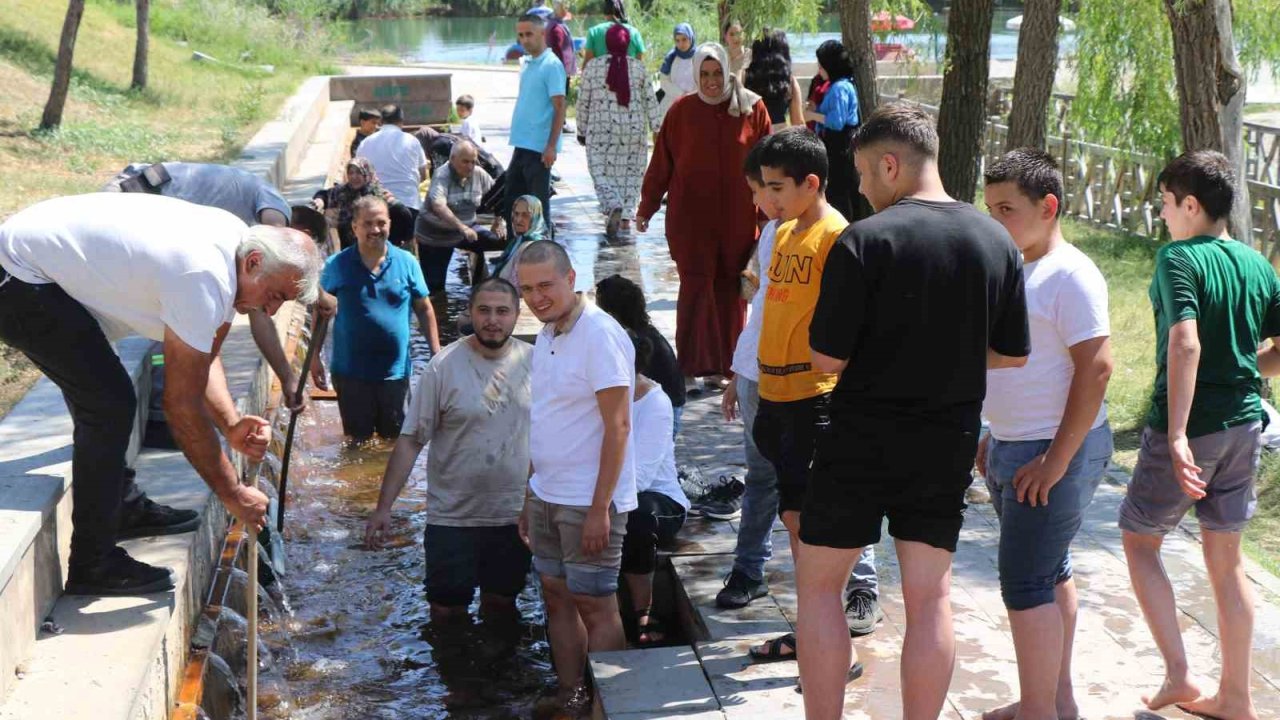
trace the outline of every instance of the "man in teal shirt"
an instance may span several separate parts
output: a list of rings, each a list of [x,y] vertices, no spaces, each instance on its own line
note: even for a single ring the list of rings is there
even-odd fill
[[[1154,711],[1173,704],[1197,717],[1256,718],[1250,695],[1253,613],[1249,585],[1242,568],[1241,534],[1256,509],[1255,477],[1265,419],[1259,392],[1263,377],[1280,375],[1280,352],[1274,344],[1259,352],[1264,341],[1280,337],[1280,284],[1271,265],[1257,251],[1228,237],[1227,226],[1238,183],[1228,158],[1214,151],[1194,151],[1178,157],[1159,174],[1163,217],[1175,241],[1159,249],[1150,294],[1156,321],[1157,371],[1153,400],[1133,477],[1121,506],[1119,522],[1134,590],[1165,664],[1165,680],[1157,692],[1142,699]],[[1194,505],[1200,527],[1205,561],[1217,605],[1222,664],[1218,693],[1203,695],[1185,654],[1172,587],[1159,556],[1163,539]]]
[[[386,202],[375,196],[367,196],[355,202],[352,226],[358,242],[329,258],[321,276],[321,287],[337,298],[338,310],[334,325],[332,371],[344,433],[356,441],[366,440],[376,432],[388,441],[398,438],[403,421],[411,367],[409,352],[411,314],[417,317],[420,331],[428,341],[433,357],[440,349],[436,320],[420,265],[410,253],[387,243],[390,221]],[[311,369],[317,386],[324,387],[322,368],[318,364]]]
[[[536,14],[524,14],[517,23],[517,37],[529,56],[522,61],[519,92],[511,123],[510,142],[514,149],[506,174],[506,188],[504,211],[509,227],[511,206],[516,199],[527,194],[536,196],[541,202],[550,228],[550,174],[560,148],[560,139],[566,114],[565,91],[567,78],[564,66],[560,59],[546,44],[544,19]]]

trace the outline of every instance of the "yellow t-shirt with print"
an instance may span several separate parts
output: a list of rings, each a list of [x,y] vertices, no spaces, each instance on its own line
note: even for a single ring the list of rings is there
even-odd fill
[[[789,221],[779,226],[768,272],[769,282],[763,308],[763,320],[758,352],[760,397],[775,402],[789,402],[815,397],[833,391],[838,378],[837,374],[816,372],[812,369],[809,330],[820,292],[822,274],[829,251],[848,223],[836,210],[829,210],[826,215],[800,234],[794,233],[796,221]]]

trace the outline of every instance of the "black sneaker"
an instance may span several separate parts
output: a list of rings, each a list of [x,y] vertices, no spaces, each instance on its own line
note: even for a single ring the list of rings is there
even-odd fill
[[[698,500],[697,505],[701,515],[707,518],[717,520],[728,520],[737,519],[741,514],[741,500],[746,487],[743,481],[735,477],[730,477],[724,482],[706,493],[703,497]]]
[[[117,596],[141,595],[174,589],[170,569],[148,565],[134,559],[123,549],[117,547],[100,562],[89,568],[71,568],[65,590],[66,595]]]
[[[868,590],[860,588],[851,591],[847,594],[845,612],[849,625],[851,637],[859,637],[868,635],[875,631],[877,623],[883,619],[883,614],[880,610],[876,596]]]
[[[769,591],[767,584],[764,580],[754,580],[742,573],[734,570],[726,577],[723,589],[716,595],[716,605],[721,608],[730,609],[736,609],[744,607],[754,600],[767,595]]]
[[[178,534],[196,530],[200,524],[200,518],[197,512],[190,510],[182,510],[159,504],[144,496],[141,500],[132,506],[123,509],[117,539],[121,539]]]

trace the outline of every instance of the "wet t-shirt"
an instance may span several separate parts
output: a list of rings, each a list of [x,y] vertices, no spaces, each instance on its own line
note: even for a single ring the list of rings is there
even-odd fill
[[[1011,358],[1028,356],[1030,343],[1021,256],[1008,233],[998,222],[966,203],[929,201],[908,198],[848,228],[833,247],[823,272],[821,293],[810,329],[811,348],[848,363],[832,395],[832,421],[845,414],[867,417],[916,418],[924,422],[976,432],[985,391],[987,348]]]
[[[487,359],[472,347],[469,335],[442,349],[420,376],[401,432],[427,445],[427,524],[465,527],[515,525],[524,503],[529,468],[530,374],[532,346],[512,337],[508,354],[498,359]]]

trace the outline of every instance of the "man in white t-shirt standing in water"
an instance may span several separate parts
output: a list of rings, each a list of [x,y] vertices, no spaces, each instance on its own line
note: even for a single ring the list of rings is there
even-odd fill
[[[541,581],[547,610],[548,628],[559,685],[558,701],[572,718],[590,711],[590,695],[583,683],[588,651],[622,650],[626,644],[616,598],[628,512],[637,506],[633,455],[630,441],[632,389],[634,385],[634,347],[628,335],[612,317],[574,292],[575,274],[565,249],[552,241],[538,241],[526,246],[517,264],[520,293],[534,314],[546,324],[536,340],[532,359],[530,457],[530,486],[520,524],[521,535],[528,540]]]
[[[312,239],[294,230],[263,226],[250,227],[226,212],[152,194],[97,194],[50,199],[17,213],[0,226],[0,340],[21,351],[64,392],[75,426],[72,464],[73,528],[66,593],[89,595],[134,595],[172,589],[169,569],[138,562],[116,545],[127,449],[138,401],[129,375],[120,362],[110,342],[134,333],[164,343],[165,369],[164,410],[174,438],[198,473],[236,517],[258,528],[264,523],[268,499],[261,491],[240,484],[234,467],[219,445],[219,430],[233,449],[261,460],[271,435],[267,420],[237,413],[218,355],[235,314],[260,309],[273,315],[285,301],[314,302],[322,261]]]

